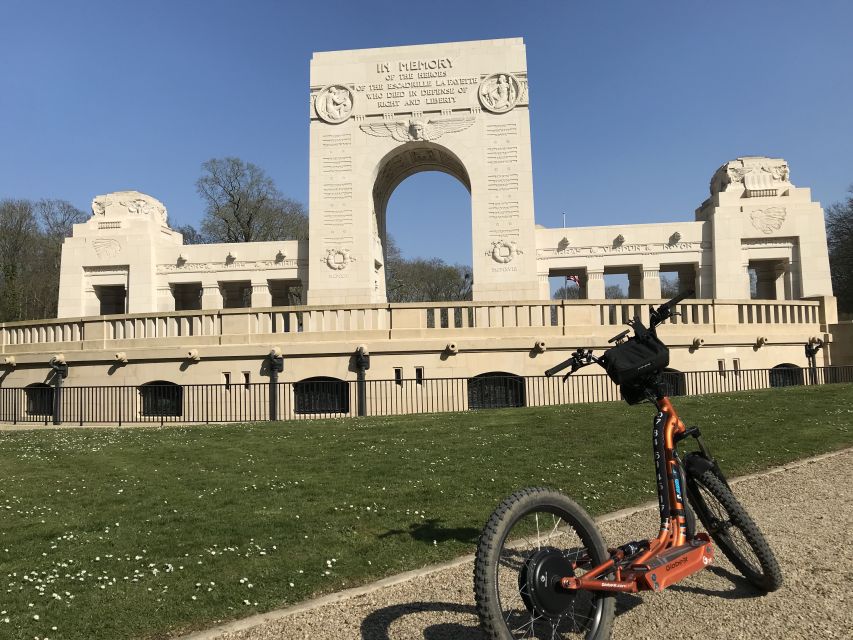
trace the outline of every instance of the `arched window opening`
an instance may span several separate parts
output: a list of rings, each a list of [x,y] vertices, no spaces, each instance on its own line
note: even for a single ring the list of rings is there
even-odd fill
[[[180,417],[183,413],[183,389],[180,385],[167,381],[158,380],[143,384],[139,388],[142,406],[141,412],[144,417]]]
[[[44,383],[35,383],[27,386],[24,391],[26,398],[26,411],[28,416],[53,416],[54,392],[54,388]]]
[[[349,413],[349,385],[346,381],[335,378],[319,376],[305,379],[293,384],[295,414]]]
[[[770,370],[769,377],[769,382],[771,387],[783,387],[804,385],[804,380],[803,369],[796,365],[789,363],[784,363],[775,366]]]
[[[522,377],[506,372],[488,372],[473,377],[468,380],[468,404],[470,409],[480,409],[518,407],[524,407],[526,403],[525,388],[525,383]]]

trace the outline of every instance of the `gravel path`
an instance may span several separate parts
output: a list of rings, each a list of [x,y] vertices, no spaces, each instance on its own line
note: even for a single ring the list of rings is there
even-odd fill
[[[853,605],[845,592],[853,577],[853,545],[845,536],[853,527],[853,449],[790,469],[738,481],[734,491],[764,532],[776,554],[784,574],[785,586],[774,594],[757,595],[719,552],[714,566],[659,594],[619,595],[613,639],[641,639],[671,636],[671,620],[684,621],[677,634],[683,638],[710,639],[853,638]],[[367,593],[274,619],[240,631],[195,633],[192,638],[226,640],[483,640],[474,609],[472,594],[472,562],[466,562]],[[610,545],[657,533],[656,507],[602,523],[603,534]]]

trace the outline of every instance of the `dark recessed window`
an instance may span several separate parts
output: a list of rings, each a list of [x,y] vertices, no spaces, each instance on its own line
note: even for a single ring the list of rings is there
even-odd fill
[[[139,386],[142,404],[142,415],[150,417],[164,417],[168,416],[179,417],[183,412],[183,388],[175,383],[164,381],[154,381]]]
[[[349,413],[349,386],[347,382],[339,379],[328,377],[312,377],[293,384],[294,392],[295,414]]]
[[[27,415],[34,416],[51,416],[53,413],[53,407],[54,389],[50,386],[44,383],[37,383],[26,386],[25,390]]]
[[[771,369],[769,375],[769,383],[771,387],[782,387],[804,385],[804,377],[802,368],[790,363],[786,363],[775,366]]]
[[[468,380],[468,400],[470,409],[502,408],[509,407],[525,407],[525,384],[523,378],[514,374],[502,372],[489,372],[474,377]]]

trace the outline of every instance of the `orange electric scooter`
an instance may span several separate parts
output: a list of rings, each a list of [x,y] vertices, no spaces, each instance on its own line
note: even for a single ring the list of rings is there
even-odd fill
[[[655,309],[651,307],[648,329],[637,317],[628,323],[635,335],[626,330],[608,341],[615,345],[596,358],[590,350],[577,349],[570,358],[545,372],[548,377],[570,367],[564,378],[593,363],[603,366],[630,405],[649,400],[657,406],[652,435],[661,524],[657,538],[631,542],[608,550],[597,527],[583,508],[567,497],[550,489],[526,488],[503,500],[486,524],[478,544],[474,573],[476,606],[485,635],[495,640],[523,638],[563,639],[573,637],[600,640],[610,637],[616,592],[659,591],[707,567],[714,560],[714,542],[752,585],[765,592],[778,589],[783,581],[780,568],[762,533],[733,495],[727,481],[708,450],[697,427],[686,428],[667,396],[661,373],[669,362],[669,350],[656,334],[656,327],[674,315],[675,306],[693,293],[689,290]],[[676,445],[687,438],[694,438],[699,447],[681,460]],[[696,532],[694,511],[708,532]]]

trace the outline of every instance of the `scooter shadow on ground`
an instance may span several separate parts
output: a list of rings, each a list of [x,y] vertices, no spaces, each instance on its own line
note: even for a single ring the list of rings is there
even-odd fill
[[[397,635],[391,635],[391,629],[395,622],[407,616],[425,613],[451,613],[471,620],[464,622],[442,622],[429,625],[422,630],[424,640],[486,640],[482,633],[474,606],[447,602],[412,602],[387,607],[373,611],[363,620],[360,628],[362,640],[397,640]],[[642,598],[631,594],[616,594],[616,614],[620,615],[643,603]]]
[[[718,565],[714,565],[707,568],[707,571],[730,582],[731,588],[712,589],[681,584],[671,585],[667,590],[682,592],[734,600],[747,599],[760,597],[768,595],[759,591],[749,583],[749,581],[727,569]]]

